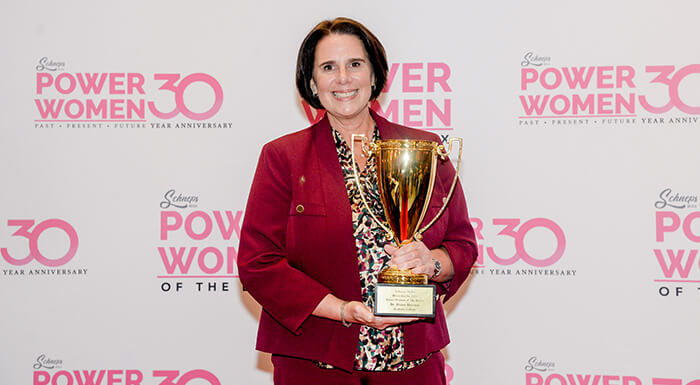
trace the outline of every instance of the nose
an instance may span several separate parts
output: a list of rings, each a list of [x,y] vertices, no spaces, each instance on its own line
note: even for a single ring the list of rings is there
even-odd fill
[[[343,66],[342,65],[339,69],[337,78],[337,82],[343,84],[347,82],[349,77],[348,78],[348,73],[347,69]]]

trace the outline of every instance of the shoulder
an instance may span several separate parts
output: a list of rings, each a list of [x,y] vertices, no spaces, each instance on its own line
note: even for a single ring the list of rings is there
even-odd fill
[[[279,167],[286,169],[293,169],[296,167],[302,167],[309,164],[309,162],[316,158],[319,146],[324,146],[326,142],[333,143],[330,133],[330,126],[326,117],[318,122],[304,129],[284,135],[265,144],[262,148],[260,156],[260,161]]]
[[[386,135],[386,139],[410,139],[434,141],[440,143],[440,138],[436,134],[419,129],[409,127],[388,121],[387,119],[372,111],[372,115],[376,122],[382,133],[382,138]]]
[[[426,131],[418,129],[408,127],[396,124],[394,124],[396,129],[400,134],[400,136],[409,139],[425,140],[434,141],[440,143],[440,139],[436,134]]]
[[[265,144],[262,148],[261,153],[261,157],[276,162],[292,162],[296,161],[301,157],[309,152],[313,142],[314,129],[317,125],[313,125],[304,129],[281,136]]]
[[[312,130],[313,126],[301,130],[281,136],[267,143],[263,147],[263,151],[291,149],[298,149],[298,146],[302,146],[311,142],[312,136]]]

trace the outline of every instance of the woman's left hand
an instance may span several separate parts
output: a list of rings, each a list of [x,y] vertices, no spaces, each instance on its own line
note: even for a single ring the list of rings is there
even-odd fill
[[[415,241],[415,240],[398,248],[391,244],[384,245],[384,249],[392,258],[389,263],[390,266],[395,266],[402,270],[411,270],[411,272],[418,274],[426,274],[430,277],[435,273],[435,265],[433,261],[433,256],[431,252],[422,241]]]

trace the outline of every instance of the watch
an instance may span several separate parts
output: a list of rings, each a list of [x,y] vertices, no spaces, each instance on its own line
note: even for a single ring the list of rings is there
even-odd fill
[[[441,268],[442,270],[441,264],[438,260],[433,258],[434,268],[434,272],[430,279],[434,279],[436,277],[441,273]]]

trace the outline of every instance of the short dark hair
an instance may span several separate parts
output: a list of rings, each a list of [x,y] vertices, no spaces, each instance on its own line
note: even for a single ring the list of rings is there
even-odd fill
[[[303,40],[298,53],[296,69],[296,84],[301,97],[311,106],[318,109],[323,108],[318,97],[313,95],[310,85],[313,73],[316,46],[321,39],[331,34],[346,34],[358,37],[362,43],[372,66],[375,82],[375,86],[369,100],[374,100],[379,96],[383,89],[387,78],[388,66],[384,47],[376,36],[360,23],[349,18],[339,17],[332,20],[325,20],[316,25]]]

